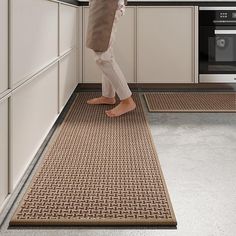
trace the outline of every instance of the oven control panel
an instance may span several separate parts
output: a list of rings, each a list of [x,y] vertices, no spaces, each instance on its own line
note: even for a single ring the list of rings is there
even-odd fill
[[[216,12],[216,16],[215,18],[219,20],[236,20],[236,11],[218,11]]]
[[[228,12],[220,12],[219,14],[219,18],[223,19],[227,19],[228,17]]]
[[[200,7],[199,16],[199,21],[200,25],[213,25],[220,24],[236,25],[236,7],[232,8],[228,8],[222,9],[224,8],[223,6],[221,10],[220,7]]]

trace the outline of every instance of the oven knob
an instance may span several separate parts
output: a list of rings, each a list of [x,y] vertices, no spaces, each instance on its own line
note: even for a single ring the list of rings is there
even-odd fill
[[[223,48],[224,48],[226,43],[225,39],[219,38],[218,38],[216,42],[217,42],[217,46]]]

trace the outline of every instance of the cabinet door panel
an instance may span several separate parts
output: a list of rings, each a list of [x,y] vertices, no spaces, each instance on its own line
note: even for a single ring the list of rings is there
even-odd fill
[[[115,34],[114,50],[114,54],[115,58],[126,78],[127,82],[134,82],[135,80],[134,65],[135,67],[135,57],[134,52],[135,48],[135,41],[134,36],[135,38],[134,30],[135,32],[134,21],[135,8],[131,7],[126,7],[125,15],[121,16],[117,24],[117,30]],[[84,30],[84,56],[83,60],[84,64],[83,69],[84,67],[83,79],[84,77],[84,83],[101,83],[102,79],[102,74],[96,63],[94,59],[94,54],[92,50],[85,47],[86,34],[88,19],[88,14],[89,8],[84,6],[84,26],[83,24]]]
[[[141,7],[138,8],[137,25],[137,48],[138,52],[137,65],[137,81],[143,83],[193,83],[194,81],[193,61],[194,55],[193,56],[194,42],[194,19],[194,7]]]
[[[58,64],[55,64],[32,81],[16,91],[10,98],[11,112],[10,111],[11,117],[10,116],[11,124],[11,131],[10,135],[11,139],[11,179],[11,191],[15,188],[27,168],[41,145],[56,119],[58,112]]]
[[[69,6],[62,4],[60,4],[60,55],[61,55],[68,50],[76,46],[76,33],[77,27],[76,28],[77,21],[76,23],[77,17],[77,9],[74,7]]]
[[[32,74],[38,72],[39,69],[46,65],[58,56],[58,3],[42,0],[19,0],[17,1],[12,1],[11,8],[11,25],[12,29],[11,34],[11,78],[12,86],[15,87],[19,81]]]
[[[134,74],[135,68],[135,28],[134,24],[135,18],[135,8],[131,7],[126,7],[125,15],[121,16],[118,23],[117,24],[117,29],[115,42],[114,47],[114,53],[116,60],[120,67],[126,78],[127,82],[134,83],[135,81],[135,72]]]
[[[67,55],[60,60],[60,74],[59,78],[60,78],[59,87],[60,107],[60,111],[62,110],[65,105],[72,94],[77,85],[75,62],[76,56],[76,49],[74,49]]]
[[[0,210],[2,205],[8,194],[8,99],[7,99],[0,103]]]
[[[0,93],[4,92],[8,87],[8,0],[1,0],[0,3],[0,53]]]

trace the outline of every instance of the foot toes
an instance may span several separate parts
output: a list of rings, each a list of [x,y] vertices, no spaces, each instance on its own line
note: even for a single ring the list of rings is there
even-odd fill
[[[96,98],[95,98],[87,100],[87,104],[115,104],[116,102],[116,100],[105,99],[100,97]]]
[[[106,110],[108,111],[105,111],[108,116],[110,117],[114,116],[114,115],[111,110]]]
[[[88,100],[87,101],[88,104],[92,104],[94,100],[92,99]]]

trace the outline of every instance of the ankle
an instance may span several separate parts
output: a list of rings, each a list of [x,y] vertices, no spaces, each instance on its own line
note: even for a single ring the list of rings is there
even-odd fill
[[[126,104],[133,104],[134,102],[131,96],[126,99],[121,100],[121,103]]]
[[[114,97],[110,97],[102,96],[102,98],[109,99],[115,99],[115,95]]]

